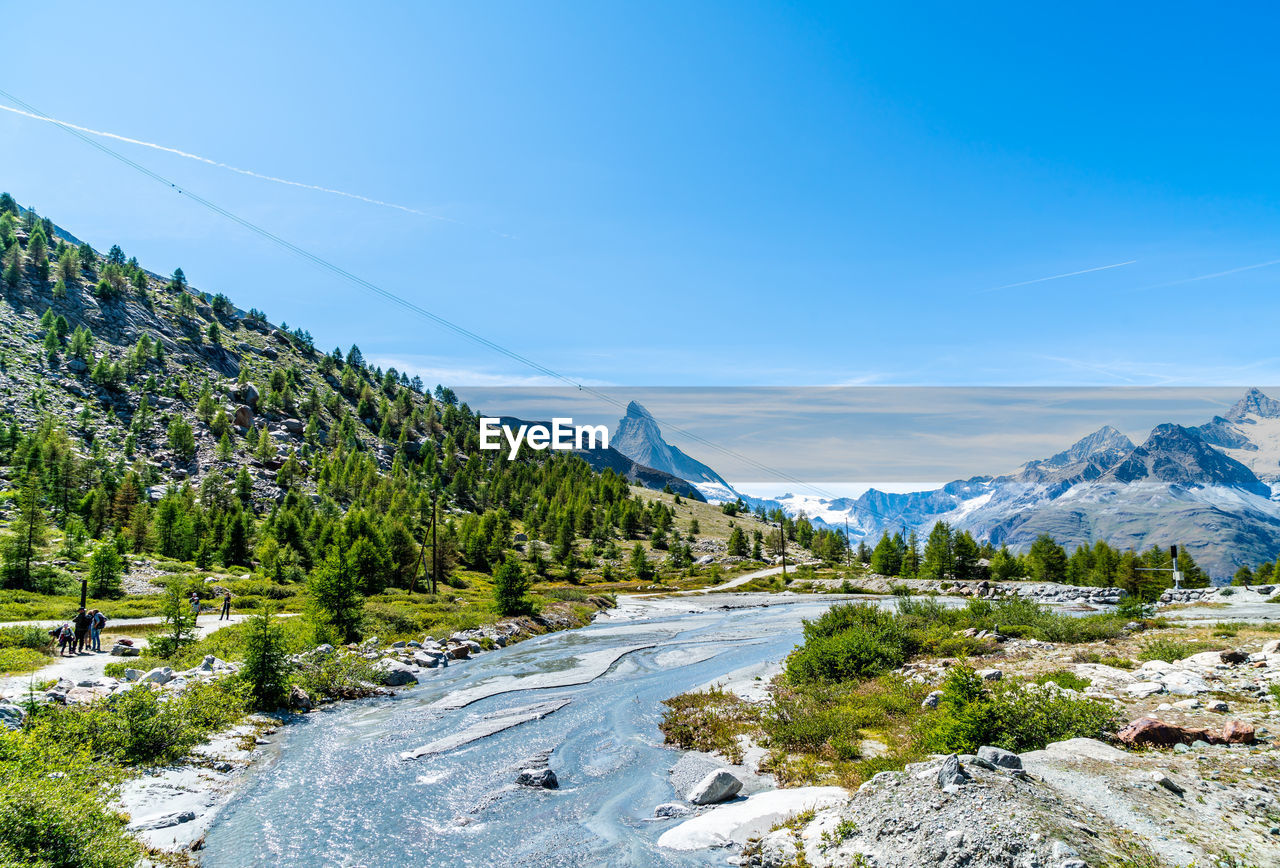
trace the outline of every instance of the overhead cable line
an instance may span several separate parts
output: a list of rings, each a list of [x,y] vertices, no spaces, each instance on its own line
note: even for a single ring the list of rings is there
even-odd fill
[[[90,146],[220,216],[265,239],[311,264],[465,339],[498,353],[522,365],[625,411],[625,403],[593,387],[582,383],[460,325],[331,262],[234,213],[111,148],[77,129],[50,116],[1,88],[0,95],[19,107],[51,123]],[[654,417],[657,422],[691,440],[782,480],[803,487],[832,500],[841,499],[834,493],[708,439],[677,425]],[[853,508],[866,510],[875,519],[889,518],[863,505],[854,503]]]

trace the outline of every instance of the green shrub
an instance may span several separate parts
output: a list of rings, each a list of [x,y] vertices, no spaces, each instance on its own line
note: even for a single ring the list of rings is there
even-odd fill
[[[380,680],[379,674],[373,667],[371,662],[352,654],[337,652],[326,657],[313,660],[300,666],[295,676],[295,682],[314,699],[351,699],[369,695]]]
[[[918,649],[918,640],[906,630],[902,619],[893,613],[868,603],[846,603],[833,606],[817,619],[804,624],[805,643],[788,659],[786,672],[789,678],[799,683],[812,682],[837,682],[866,679],[901,666]]]
[[[104,665],[104,675],[111,678],[122,679],[127,668],[130,668],[129,665],[123,662],[111,662]]]
[[[1058,670],[1040,674],[1034,679],[1034,683],[1042,685],[1052,682],[1062,688],[1082,692],[1092,684],[1090,679],[1080,676],[1069,670]]]
[[[15,733],[0,729],[0,860],[0,865],[42,868],[131,868],[142,854],[139,844],[127,832],[124,819],[109,807],[109,788],[120,776],[114,767],[102,764],[85,751],[56,743],[42,742],[25,733]]]
[[[8,626],[0,628],[0,649],[9,648],[23,648],[51,652],[53,647],[53,639],[45,628],[31,626]]]
[[[164,764],[176,761],[212,733],[233,723],[243,715],[244,705],[237,691],[229,689],[225,680],[209,683],[194,683],[181,693],[163,694],[144,685],[139,685],[85,706],[46,706],[33,716],[27,728],[38,740],[81,747],[96,759],[139,765]]]
[[[1018,752],[1039,749],[1052,742],[1075,737],[1099,738],[1116,727],[1118,718],[1108,705],[1092,699],[1072,698],[1041,686],[1001,681],[989,686],[969,667],[954,667],[948,675],[937,710],[923,718],[916,728],[916,741],[921,750],[936,753],[970,753],[987,744]]]
[[[1214,650],[1221,647],[1212,643],[1196,641],[1179,640],[1168,638],[1155,638],[1144,644],[1138,654],[1138,660],[1143,661],[1159,660],[1171,663],[1205,651]]]

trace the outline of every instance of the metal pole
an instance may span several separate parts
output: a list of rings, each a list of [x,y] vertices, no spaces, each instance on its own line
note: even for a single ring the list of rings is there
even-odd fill
[[[87,608],[87,579],[82,579],[81,582],[80,607],[81,609]]]

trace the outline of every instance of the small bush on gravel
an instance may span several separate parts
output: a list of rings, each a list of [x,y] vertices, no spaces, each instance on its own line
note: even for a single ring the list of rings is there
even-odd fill
[[[718,751],[734,763],[741,762],[742,752],[735,736],[753,729],[759,721],[760,714],[757,708],[739,697],[718,687],[709,690],[687,693],[664,701],[667,710],[659,727],[668,743],[687,750]]]
[[[1050,742],[1076,737],[1099,738],[1116,726],[1119,720],[1109,706],[1099,701],[1069,697],[1059,692],[1039,686],[1000,681],[989,687],[970,667],[954,667],[943,686],[943,693],[937,710],[921,719],[916,731],[916,742],[921,750],[934,753],[973,752],[982,745],[993,745],[1017,752],[1040,749]]]
[[[1216,650],[1222,646],[1213,643],[1172,639],[1168,638],[1156,638],[1145,643],[1138,654],[1138,660],[1143,661],[1159,660],[1171,663],[1205,651]]]
[[[1052,682],[1062,688],[1082,692],[1092,684],[1091,680],[1080,676],[1068,670],[1059,670],[1039,674],[1032,682],[1041,685]]]
[[[63,744],[83,749],[96,759],[139,765],[164,764],[178,760],[210,734],[232,724],[242,716],[244,709],[240,695],[221,682],[194,683],[181,693],[162,694],[142,684],[86,706],[47,706],[34,715],[27,728],[38,741]]]

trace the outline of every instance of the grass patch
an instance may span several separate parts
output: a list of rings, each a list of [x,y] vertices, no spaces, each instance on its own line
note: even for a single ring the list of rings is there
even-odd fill
[[[659,727],[668,743],[687,750],[712,751],[718,752],[734,763],[742,762],[742,750],[735,737],[756,729],[760,719],[760,709],[735,695],[717,686],[708,690],[683,694],[664,701],[667,710]]]
[[[1080,676],[1069,670],[1058,670],[1039,674],[1032,682],[1036,684],[1043,685],[1051,682],[1062,688],[1082,692],[1092,684],[1090,679]]]
[[[0,648],[0,675],[12,675],[25,674],[36,671],[50,662],[50,656],[42,652],[27,648]]]
[[[1134,660],[1116,655],[1105,655],[1095,651],[1078,651],[1072,657],[1072,661],[1078,663],[1086,663],[1104,665],[1126,670],[1133,670],[1137,665]]]
[[[1138,660],[1145,661],[1159,660],[1171,663],[1205,651],[1219,650],[1221,645],[1209,642],[1172,639],[1172,638],[1153,638],[1145,643],[1138,653]]]
[[[0,594],[0,622],[36,620],[51,621],[66,621],[74,617],[79,605],[79,594],[41,594],[29,591],[3,590]],[[126,597],[118,600],[98,600],[90,598],[89,607],[102,609],[111,619],[160,616],[160,595]]]

